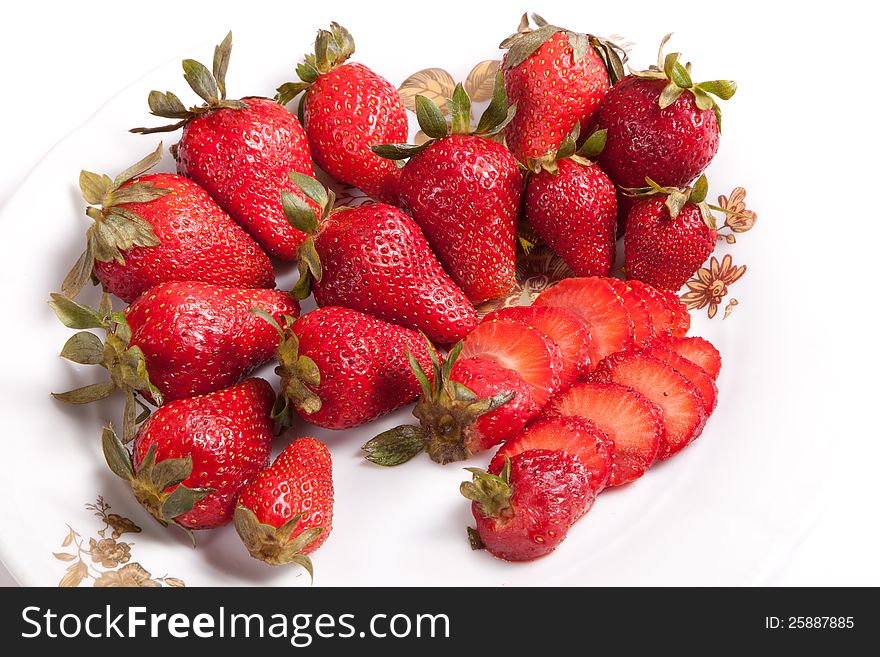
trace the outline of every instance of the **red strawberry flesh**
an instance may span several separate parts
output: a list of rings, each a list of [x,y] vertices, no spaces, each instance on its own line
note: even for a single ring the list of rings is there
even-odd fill
[[[697,390],[680,374],[664,363],[644,354],[623,354],[615,355],[602,363],[597,374],[598,379],[631,387],[661,408],[665,429],[664,437],[660,447],[659,458],[664,459],[681,450],[701,433],[706,420],[703,402]]]
[[[633,323],[623,302],[608,282],[600,277],[565,279],[540,294],[533,305],[567,308],[578,315],[589,324],[591,341],[590,350],[591,361],[594,367],[605,357],[628,348],[633,342]]]
[[[562,379],[565,386],[575,380],[579,374],[589,372],[590,358],[590,340],[589,327],[584,320],[570,310],[545,306],[512,306],[493,311],[484,317],[483,322],[502,320],[510,320],[538,330],[556,343],[559,347],[563,362]]]
[[[503,367],[513,370],[532,386],[534,398],[539,407],[543,407],[549,399],[560,387],[563,362],[559,347],[541,332],[510,320],[500,320],[481,323],[463,342],[461,358],[481,357],[495,362]]]
[[[613,464],[609,486],[617,486],[625,484],[641,477],[656,459],[664,433],[663,412],[658,406],[631,388],[613,383],[580,382],[553,399],[545,411],[548,416],[576,417],[587,419],[607,435],[612,445]]]
[[[561,451],[579,460],[585,467],[590,477],[590,487],[594,495],[602,491],[608,483],[612,472],[612,454],[613,448],[608,436],[593,423],[580,417],[567,416],[542,419],[532,424],[501,447],[491,461],[489,469],[492,473],[501,470],[505,457],[513,459],[516,455],[530,450],[541,449],[552,451]]]
[[[651,345],[657,345],[671,350],[701,367],[705,371],[715,380],[721,371],[722,361],[719,351],[707,340],[698,336],[684,337],[665,336],[655,340]]]

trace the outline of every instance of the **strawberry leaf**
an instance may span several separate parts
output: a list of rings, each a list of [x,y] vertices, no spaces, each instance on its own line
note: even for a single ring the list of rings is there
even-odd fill
[[[436,104],[424,95],[417,95],[415,99],[416,114],[419,125],[424,133],[433,139],[439,139],[448,135],[449,130],[444,115]]]
[[[420,428],[412,425],[402,425],[379,434],[361,447],[366,454],[365,459],[375,464],[386,467],[392,467],[405,463],[424,450],[424,437]]]

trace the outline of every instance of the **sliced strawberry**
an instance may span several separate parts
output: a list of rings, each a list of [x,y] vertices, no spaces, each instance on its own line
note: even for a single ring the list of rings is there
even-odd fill
[[[483,321],[509,320],[535,328],[555,342],[559,346],[563,362],[561,377],[563,386],[569,385],[581,374],[589,371],[590,357],[590,340],[589,327],[584,320],[574,313],[565,309],[546,306],[514,306],[500,309],[487,314]]]
[[[658,294],[662,297],[673,314],[673,323],[671,331],[672,336],[681,337],[686,335],[690,327],[691,320],[689,312],[686,306],[676,294],[662,290],[657,290]]]
[[[656,404],[629,387],[613,383],[580,382],[553,399],[544,412],[549,416],[576,417],[588,419],[613,442],[613,464],[609,486],[618,486],[640,478],[657,457],[664,431],[663,412]]]
[[[674,325],[675,315],[667,302],[654,287],[637,280],[624,281],[631,293],[643,301],[651,318],[655,335],[663,335],[671,333]]]
[[[717,379],[721,369],[722,361],[720,353],[709,341],[697,336],[689,337],[678,337],[666,336],[655,339],[651,344],[664,347],[695,363],[708,373],[713,379]]]
[[[696,389],[704,403],[704,407],[707,417],[713,412],[717,403],[718,390],[715,382],[709,374],[698,365],[661,345],[657,344],[644,349],[644,353],[670,366],[687,379]]]
[[[590,327],[591,343],[590,347],[591,369],[595,369],[596,366],[605,356],[627,349],[633,343],[633,324],[623,302],[606,280],[596,277],[565,279],[540,294],[534,302],[535,306],[554,306],[568,309],[583,318]]]
[[[605,278],[621,299],[633,323],[633,340],[636,345],[641,346],[645,344],[655,336],[653,321],[646,302],[622,281],[615,278]]]
[[[556,343],[536,329],[526,327],[519,323],[507,320],[480,323],[464,340],[460,357],[464,359],[475,357],[485,358],[516,372],[532,387],[535,400],[539,407],[543,407],[549,399],[560,387],[563,362],[559,347]]]
[[[659,406],[663,412],[665,432],[657,458],[664,459],[679,451],[700,434],[707,419],[702,400],[697,391],[683,376],[664,363],[642,353],[621,353],[606,359],[599,367],[597,378],[631,387]]]
[[[608,437],[591,421],[578,417],[554,417],[539,420],[529,426],[502,446],[493,458],[488,469],[492,472],[500,470],[506,456],[512,459],[517,455],[528,450],[542,449],[552,451],[561,451],[576,458],[583,463],[590,475],[590,487],[594,495],[605,488],[611,476],[613,459],[613,447]]]

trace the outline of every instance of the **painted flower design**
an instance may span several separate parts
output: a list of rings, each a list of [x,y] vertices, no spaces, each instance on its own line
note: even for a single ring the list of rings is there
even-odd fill
[[[162,587],[159,582],[151,578],[151,574],[147,571],[138,563],[132,563],[124,566],[115,571],[107,571],[101,574],[94,583],[94,587]]]
[[[737,187],[730,193],[729,197],[723,195],[718,197],[718,206],[725,211],[725,223],[719,230],[718,239],[723,239],[729,244],[737,243],[734,233],[743,233],[752,229],[757,221],[757,214],[747,208],[745,203],[746,191],[743,187]],[[724,233],[725,228],[730,232]]]
[[[106,514],[105,521],[112,530],[111,537],[116,540],[126,533],[140,533],[141,529],[134,522],[115,513]]]
[[[89,538],[89,553],[93,562],[109,569],[115,568],[120,564],[126,564],[130,559],[130,545],[126,543],[119,543],[115,540],[111,538],[105,538],[97,541],[93,538]]]
[[[736,282],[745,274],[747,269],[746,265],[734,266],[731,255],[725,255],[720,263],[716,257],[712,256],[708,267],[700,268],[692,279],[687,282],[688,291],[680,297],[689,310],[699,310],[708,307],[708,318],[714,318],[722,301],[729,291],[729,286]]]
[[[140,533],[142,529],[130,519],[108,511],[112,507],[99,495],[96,502],[85,505],[86,509],[93,512],[103,523],[103,527],[97,530],[96,537],[85,538],[68,525],[68,531],[61,543],[62,551],[52,553],[56,559],[69,565],[59,583],[60,587],[78,587],[91,580],[94,587],[185,587],[182,579],[171,577],[154,577],[137,562],[131,562],[133,544],[117,540],[125,533]]]

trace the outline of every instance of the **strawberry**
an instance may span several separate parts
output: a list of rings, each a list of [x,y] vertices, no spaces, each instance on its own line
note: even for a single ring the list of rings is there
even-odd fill
[[[620,298],[629,314],[633,324],[633,343],[637,346],[644,345],[655,336],[655,329],[652,316],[644,299],[638,295],[623,281],[613,278],[605,279]]]
[[[686,337],[662,336],[652,341],[651,346],[660,346],[674,352],[696,364],[709,374],[713,379],[717,379],[721,369],[722,362],[720,353],[710,342],[700,337]]]
[[[563,280],[541,293],[534,301],[534,305],[566,308],[579,316],[589,325],[591,338],[590,349],[591,368],[595,368],[603,358],[611,354],[627,349],[633,342],[633,324],[623,302],[606,279],[594,277],[588,278],[572,278]]]
[[[656,290],[667,304],[672,313],[672,326],[670,332],[671,335],[677,337],[684,337],[690,329],[691,318],[687,307],[682,301],[680,297],[675,293],[663,290]]]
[[[588,372],[590,364],[589,349],[590,344],[589,327],[577,314],[565,309],[546,306],[509,306],[490,312],[483,318],[483,322],[502,320],[509,320],[536,329],[558,345],[562,362],[561,378],[563,386],[575,381],[580,374]]]
[[[701,434],[707,418],[703,402],[697,390],[686,378],[664,363],[645,354],[633,353],[619,353],[603,361],[595,375],[596,381],[617,383],[632,388],[657,405],[662,410],[665,430],[657,458],[665,459],[679,451]]]
[[[626,273],[628,278],[642,281],[662,290],[675,291],[682,287],[685,283],[711,254],[715,247],[717,236],[715,219],[705,201],[709,185],[703,175],[692,188],[679,189],[659,186],[649,179],[650,187],[634,192],[645,196],[634,204],[627,221],[624,239]]]
[[[190,280],[237,287],[260,288],[274,287],[274,274],[269,260],[254,241],[221,210],[201,187],[187,179],[173,174],[146,174],[161,160],[162,146],[161,142],[154,152],[113,178],[82,170],[79,183],[83,197],[89,206],[85,214],[94,221],[86,233],[86,248],[62,284],[63,294],[74,299],[93,275],[107,291],[129,302],[154,285],[167,281]]]
[[[505,87],[510,100],[519,108],[506,133],[507,144],[519,161],[530,168],[532,160],[539,160],[557,151],[563,140],[577,124],[585,134],[597,116],[601,103],[611,84],[625,74],[618,47],[605,40],[550,25],[541,16],[531,15],[537,29],[530,28],[528,16],[524,14],[517,32],[501,43],[500,47],[507,50],[502,63]]]
[[[637,280],[631,279],[623,281],[629,293],[643,303],[648,313],[655,336],[667,335],[671,334],[673,330],[677,330],[678,325],[677,316],[669,302],[668,297],[661,291],[652,286]]]
[[[214,528],[232,520],[236,497],[240,489],[269,464],[270,446],[273,436],[273,424],[270,416],[274,395],[272,388],[264,379],[247,379],[232,387],[205,395],[171,402],[155,411],[138,430],[131,456],[111,428],[105,428],[102,439],[104,453],[110,470],[130,483],[137,501],[163,525],[173,522],[189,530]]]
[[[349,31],[333,22],[329,31],[320,29],[315,42],[315,52],[305,56],[305,62],[296,66],[301,81],[282,85],[278,90],[277,100],[285,106],[303,91],[300,106],[303,123],[316,164],[336,179],[359,188],[374,199],[394,205],[398,203],[400,170],[395,164],[373,153],[370,148],[376,144],[404,142],[408,135],[408,122],[405,107],[395,87],[383,77],[360,63],[345,63],[354,52],[355,45]]]
[[[303,566],[311,576],[313,572],[311,560],[307,555],[321,546],[328,538],[332,528],[334,494],[331,456],[326,446],[315,438],[305,437],[296,440],[286,447],[270,466],[258,474],[239,493],[234,516],[235,528],[252,557],[273,565],[297,563]]]
[[[437,105],[424,96],[416,96],[416,111],[421,128],[430,139],[420,146],[389,144],[373,146],[374,152],[391,159],[410,158],[403,169],[400,184],[400,201],[421,228],[445,269],[471,302],[475,304],[505,295],[515,284],[516,235],[523,181],[523,177],[515,159],[503,145],[489,138],[503,128],[513,115],[514,108],[509,108],[499,73],[496,77],[495,92],[476,129],[472,131],[470,123],[470,99],[461,84],[457,85],[450,101],[451,130]]]
[[[559,346],[543,333],[535,328],[528,328],[517,322],[506,319],[480,323],[475,330],[468,335],[462,343],[461,354],[463,358],[479,357],[493,361],[505,368],[515,371],[532,387],[533,396],[539,407],[543,407],[552,395],[559,390],[562,385],[563,358]]]
[[[477,528],[468,530],[472,549],[484,548],[498,558],[510,561],[532,560],[550,553],[565,539],[570,525],[584,514],[593,501],[590,473],[580,459],[561,451],[533,449],[508,457],[500,468],[486,472],[473,467],[473,481],[461,483],[460,493],[472,502],[472,511]]]
[[[573,132],[564,139],[556,155],[541,161],[528,180],[525,196],[525,218],[538,237],[552,249],[577,276],[608,276],[614,263],[616,248],[617,202],[615,186],[599,167],[586,158],[593,158],[601,151],[605,135],[601,131],[594,134],[576,151],[576,140],[580,124],[576,124]]]
[[[308,197],[324,209],[320,219],[307,204],[291,193],[283,192],[284,211],[290,222],[309,236],[300,248],[300,278],[293,292],[302,299],[312,290],[318,306],[343,306],[425,333],[430,340],[443,344],[451,344],[461,339],[477,325],[476,312],[463,293],[446,274],[428,244],[419,226],[408,215],[387,204],[369,204],[351,208],[332,209],[335,196],[314,179],[300,174],[292,175]]]
[[[580,382],[553,399],[544,411],[548,417],[578,417],[591,421],[611,441],[613,461],[609,486],[618,486],[640,478],[655,460],[664,434],[663,413],[658,406],[636,391],[626,386],[612,383]]]
[[[608,484],[612,473],[613,453],[613,446],[609,437],[592,422],[579,417],[567,416],[545,418],[530,424],[527,428],[510,440],[504,443],[492,459],[489,468],[489,472],[499,472],[503,467],[505,458],[513,459],[516,455],[529,450],[538,450],[561,451],[577,459],[585,466],[589,479],[591,498],[599,494]]]
[[[276,319],[300,313],[298,303],[286,294],[277,290],[225,288],[203,283],[173,282],[159,285],[147,291],[123,312],[112,312],[109,297],[105,294],[100,308],[94,309],[55,293],[50,304],[65,326],[78,329],[101,328],[107,333],[103,343],[95,334],[84,330],[71,337],[62,349],[61,356],[76,363],[100,365],[108,371],[110,381],[52,395],[62,401],[82,405],[109,396],[117,388],[123,391],[126,401],[123,429],[123,442],[128,442],[134,435],[138,405],[147,410],[136,398],[136,393],[156,404],[208,393],[230,386],[273,357],[278,344],[278,336],[266,323],[249,311],[254,308]]]
[[[215,50],[212,70],[191,59],[183,60],[184,77],[192,89],[206,104],[187,109],[175,94],[152,91],[148,97],[152,115],[177,120],[173,124],[155,128],[136,128],[131,131],[146,134],[184,129],[175,151],[178,172],[200,184],[235,221],[249,232],[269,255],[288,260],[294,259],[298,248],[305,237],[287,222],[282,211],[280,191],[298,192],[287,174],[292,171],[313,175],[313,167],[306,135],[297,118],[276,102],[265,98],[249,97],[238,100],[226,100],[225,76],[231,52],[232,38],[231,32]]]
[[[705,170],[718,150],[720,134],[720,109],[709,93],[726,101],[736,92],[736,82],[723,80],[693,84],[689,67],[680,63],[680,53],[671,53],[664,58],[663,49],[671,34],[661,44],[658,64],[645,71],[635,72],[616,83],[606,95],[598,117],[598,127],[608,130],[607,144],[599,159],[601,167],[619,187],[640,187],[648,177],[662,186],[681,187],[689,184]]]
[[[419,384],[409,365],[412,359],[424,367],[430,367],[432,350],[421,335],[416,332],[347,308],[329,306],[307,313],[293,323],[289,317],[282,326],[269,317],[263,317],[275,326],[281,337],[277,355],[280,365],[275,369],[281,378],[281,390],[272,417],[284,426],[290,426],[294,411],[311,424],[330,429],[344,429],[367,423],[412,401],[418,396]]]
[[[186,282],[159,285],[146,292],[123,312],[132,335],[128,345],[140,347],[150,379],[166,402],[203,394],[234,384],[258,366],[272,359],[278,346],[278,337],[275,331],[250,310],[257,309],[281,321],[282,316],[299,316],[299,304],[285,293],[277,290],[246,290]]]
[[[711,415],[717,404],[718,389],[713,378],[704,370],[693,362],[658,344],[652,344],[642,352],[668,365],[685,378],[697,391],[704,404],[704,409],[707,417]]]
[[[405,462],[424,450],[434,461],[443,464],[469,458],[475,453],[489,448],[517,434],[540,410],[532,386],[515,371],[483,357],[458,358],[463,345],[459,342],[450,352],[442,365],[432,352],[433,375],[428,375],[417,361],[411,358],[411,367],[422,388],[422,394],[413,412],[421,426],[402,425],[380,434],[362,446],[367,460],[381,466],[394,466]]]

